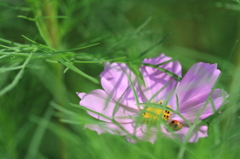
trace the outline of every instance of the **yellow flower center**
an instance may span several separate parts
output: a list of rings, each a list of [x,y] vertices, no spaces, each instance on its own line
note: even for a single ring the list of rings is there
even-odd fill
[[[170,119],[170,111],[161,109],[158,107],[146,107],[143,114],[142,113],[143,120],[145,124],[155,124],[161,119],[165,120],[166,121]],[[160,101],[157,103],[162,105],[162,103],[164,102]],[[170,105],[168,105],[167,108],[170,108]],[[154,101],[151,103],[155,103]]]

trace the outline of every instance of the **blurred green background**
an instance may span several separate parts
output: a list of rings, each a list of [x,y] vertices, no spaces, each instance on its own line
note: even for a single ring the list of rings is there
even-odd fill
[[[238,144],[240,140],[239,108],[240,50],[238,40],[240,35],[239,28],[240,2],[231,0],[106,0],[102,1],[98,0],[0,0],[0,125],[0,158],[39,159],[120,158],[236,158],[240,155]],[[169,139],[162,139],[153,145],[149,143],[143,142],[136,144],[130,144],[121,137],[108,134],[98,136],[95,131],[83,130],[83,124],[94,120],[86,114],[84,110],[71,106],[70,102],[76,104],[80,101],[75,92],[87,92],[100,87],[99,80],[99,75],[103,69],[103,61],[130,62],[137,68],[144,57],[155,57],[162,52],[180,61],[185,72],[193,64],[200,61],[212,63],[218,63],[218,68],[223,72],[217,86],[224,89],[230,94],[229,102],[221,115],[211,120],[208,139],[201,139],[198,143],[186,144],[176,143]]]

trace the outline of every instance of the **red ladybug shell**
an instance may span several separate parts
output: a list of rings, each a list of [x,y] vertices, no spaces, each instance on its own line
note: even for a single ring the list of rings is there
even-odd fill
[[[181,129],[182,128],[182,124],[177,120],[172,120],[169,124],[170,128],[171,128],[175,131],[177,131]]]

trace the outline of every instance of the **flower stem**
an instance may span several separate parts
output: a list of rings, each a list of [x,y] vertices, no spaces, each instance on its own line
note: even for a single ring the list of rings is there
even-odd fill
[[[38,1],[32,0],[28,0],[29,3],[34,13],[36,25],[39,31],[41,36],[49,47],[58,50],[62,49],[61,46],[60,26],[59,26],[57,17],[58,15],[58,4],[59,6],[58,0],[53,0],[49,1],[49,0]],[[62,106],[66,106],[69,102],[66,95],[66,89],[64,83],[63,70],[63,66],[60,64],[50,63],[52,64],[44,63],[46,71],[47,72],[53,75],[48,75],[48,76],[53,78],[50,80],[50,83],[46,82],[43,84],[48,85],[49,90],[52,94],[55,102]],[[61,158],[66,159],[67,157],[66,145],[63,139],[60,139]],[[64,124],[59,122],[59,118],[56,118],[59,125],[59,126],[64,128],[65,126]],[[44,81],[44,79],[41,80]],[[44,77],[39,77],[42,78]]]

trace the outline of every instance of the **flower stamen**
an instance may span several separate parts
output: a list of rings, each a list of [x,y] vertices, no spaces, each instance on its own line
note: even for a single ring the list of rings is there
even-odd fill
[[[145,124],[156,124],[161,118],[166,121],[170,119],[170,115],[171,115],[169,110],[164,110],[158,107],[146,107],[143,114],[142,113],[143,120]],[[160,101],[156,104],[158,104],[162,105],[163,101]],[[170,108],[170,105],[168,105],[167,108]],[[155,103],[155,101],[152,101],[152,103]]]

